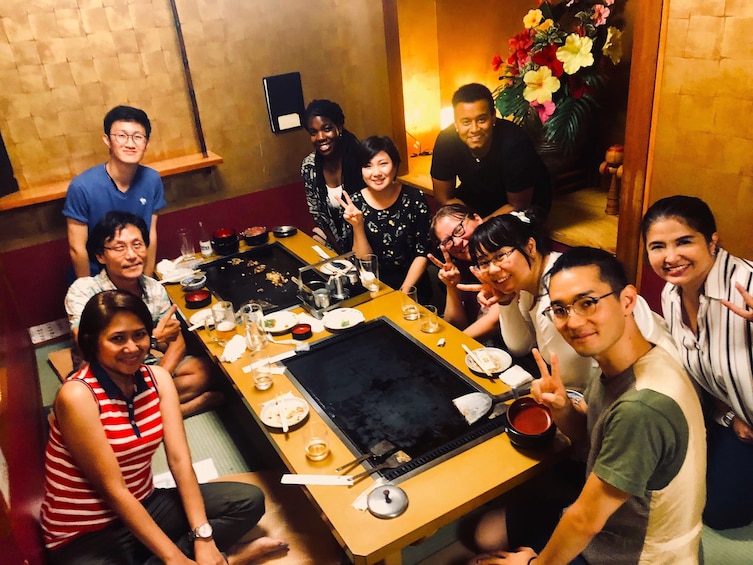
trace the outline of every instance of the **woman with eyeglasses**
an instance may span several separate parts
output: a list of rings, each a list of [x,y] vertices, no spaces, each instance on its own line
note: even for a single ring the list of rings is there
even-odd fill
[[[753,523],[753,379],[753,263],[730,254],[720,246],[714,217],[708,205],[699,198],[677,195],[658,200],[646,211],[641,226],[648,260],[654,272],[666,282],[662,294],[663,313],[687,371],[703,389],[706,402],[708,444],[707,463],[707,502],[703,517],[706,524],[715,529],[740,527]]]
[[[574,304],[551,310],[548,294],[548,272],[561,253],[549,251],[548,242],[535,209],[492,217],[475,229],[470,241],[470,252],[476,264],[471,270],[483,285],[459,285],[460,290],[479,290],[479,301],[487,305],[497,304],[502,337],[510,353],[515,356],[525,356],[535,347],[549,365],[553,354],[557,356],[563,381],[567,388],[579,391],[584,390],[590,378],[599,374],[598,364],[592,359],[579,356],[560,334],[553,322],[553,316],[566,317],[573,315],[587,317],[595,311],[599,298],[585,297]],[[640,296],[634,314],[641,332],[650,342],[661,345],[673,353],[674,346],[660,316],[652,312],[645,301]]]
[[[372,136],[361,142],[360,159],[365,188],[349,195],[346,191],[339,200],[344,210],[344,219],[353,226],[353,249],[360,259],[371,253],[378,257],[380,279],[392,288],[406,292],[411,285],[417,287],[419,302],[426,303],[431,299],[431,286],[426,269],[428,263],[430,211],[425,197],[421,191],[396,181],[401,160],[397,147],[389,137]]]
[[[143,300],[124,290],[107,290],[93,296],[83,309],[77,339],[87,364],[64,382],[55,399],[46,454],[44,499],[41,508],[41,523],[50,564],[73,565],[116,563],[147,563],[204,564],[251,563],[273,552],[286,550],[286,542],[264,536],[246,544],[238,541],[252,529],[264,513],[264,495],[255,485],[232,482],[214,482],[199,486],[193,469],[177,393],[170,374],[160,367],[142,364],[149,351],[152,317]],[[163,443],[168,464],[177,488],[154,488],[152,472],[152,456]]]
[[[341,107],[335,102],[324,99],[313,100],[307,107],[304,116],[304,126],[308,132],[314,149],[302,162],[301,170],[308,207],[315,224],[314,237],[340,254],[351,250],[353,237],[351,225],[343,219],[342,208],[338,200],[344,191],[353,192],[363,187],[364,183],[358,158],[359,140],[344,127],[345,117]]]
[[[470,208],[462,204],[448,204],[438,209],[430,225],[431,235],[441,254],[441,259],[430,253],[427,258],[438,268],[438,279],[446,287],[446,298],[443,316],[445,320],[475,339],[483,341],[492,336],[498,336],[499,322],[496,308],[481,307],[476,298],[476,293],[458,290],[457,285],[463,283],[475,283],[476,279],[470,271],[471,259],[467,243],[475,230],[484,220]]]

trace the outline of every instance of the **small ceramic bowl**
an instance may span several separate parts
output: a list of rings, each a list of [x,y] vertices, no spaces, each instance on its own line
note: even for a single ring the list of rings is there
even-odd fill
[[[186,307],[190,309],[199,309],[208,306],[211,302],[211,293],[207,290],[194,290],[196,291],[189,292],[185,294]]]
[[[531,449],[542,448],[550,444],[556,433],[556,427],[549,409],[545,406],[538,404],[532,397],[522,397],[512,403],[506,413],[508,438],[514,446],[524,449]]]
[[[198,275],[196,276],[188,277],[182,280],[181,285],[183,292],[189,292],[198,290],[202,288],[206,283],[207,279],[205,275]]]
[[[266,227],[258,226],[253,226],[242,231],[241,235],[247,245],[259,245],[267,242],[269,237],[269,233]]]
[[[280,226],[275,227],[272,231],[275,237],[280,238],[288,237],[296,234],[298,229],[294,226],[288,225]]]
[[[292,327],[291,331],[293,339],[298,340],[306,340],[312,336],[312,328],[310,324],[300,323]]]

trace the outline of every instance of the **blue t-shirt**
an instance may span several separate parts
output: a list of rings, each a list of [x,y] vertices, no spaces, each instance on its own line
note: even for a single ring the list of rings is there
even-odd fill
[[[152,216],[166,206],[162,181],[158,172],[151,168],[139,165],[130,187],[125,193],[118,190],[102,163],[85,171],[74,178],[68,188],[63,211],[65,217],[87,224],[89,233],[105,214],[111,211],[129,212],[144,219],[148,229],[150,229]],[[90,269],[92,276],[100,271],[101,266],[90,261]]]

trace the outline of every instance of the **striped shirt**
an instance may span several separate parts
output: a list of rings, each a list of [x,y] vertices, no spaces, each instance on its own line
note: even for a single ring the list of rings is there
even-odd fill
[[[725,299],[743,308],[747,307],[735,285],[737,281],[749,292],[753,292],[753,263],[732,255],[720,248],[715,261],[701,290],[699,311],[697,317],[697,334],[682,322],[681,288],[667,282],[662,292],[662,303],[663,313],[680,353],[683,364],[690,375],[709,393],[726,404],[749,425],[753,425],[753,324],[730,310],[720,302]]]
[[[151,467],[152,456],[162,441],[163,431],[157,386],[150,369],[143,365],[135,380],[135,394],[129,401],[99,365],[86,365],[71,377],[87,384],[99,405],[100,420],[106,436],[119,464],[126,486],[137,500],[142,501],[154,491]],[[41,510],[41,520],[45,543],[48,549],[57,548],[88,532],[101,530],[118,518],[88,481],[70,453],[60,432],[57,422],[53,419],[45,455],[45,494]]]

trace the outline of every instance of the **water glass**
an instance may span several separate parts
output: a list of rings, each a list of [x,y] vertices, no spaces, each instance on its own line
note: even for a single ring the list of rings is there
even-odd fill
[[[320,461],[324,459],[328,456],[330,450],[328,436],[328,426],[323,422],[309,420],[303,428],[302,433],[305,453],[307,458],[313,461]]]
[[[273,384],[273,375],[271,369],[271,367],[268,356],[263,363],[256,367],[252,374],[254,385],[257,390],[262,391],[268,390]]]
[[[251,352],[259,351],[267,346],[269,342],[266,333],[263,328],[263,309],[260,304],[252,303],[247,303],[241,309],[241,313],[243,321],[247,348]]]
[[[425,319],[421,325],[420,328],[421,331],[427,333],[435,333],[439,331],[440,327],[438,318],[438,314],[437,307],[433,305],[424,305],[423,307],[428,311],[424,315]]]
[[[211,307],[211,310],[214,322],[214,331],[218,343],[222,345],[226,344],[236,333],[236,324],[234,308],[231,302],[227,301],[219,301]]]
[[[414,321],[419,319],[420,315],[419,308],[417,302],[417,290],[415,286],[410,286],[407,291],[402,294],[401,301],[401,306],[403,317],[406,320]]]
[[[178,236],[178,240],[181,256],[184,261],[192,259],[195,257],[195,251],[192,231],[187,228],[182,228],[177,231]]]
[[[369,254],[363,258],[358,260],[359,266],[359,271],[362,284],[365,288],[371,292],[379,291],[379,273],[378,260],[377,256],[373,254]]]

